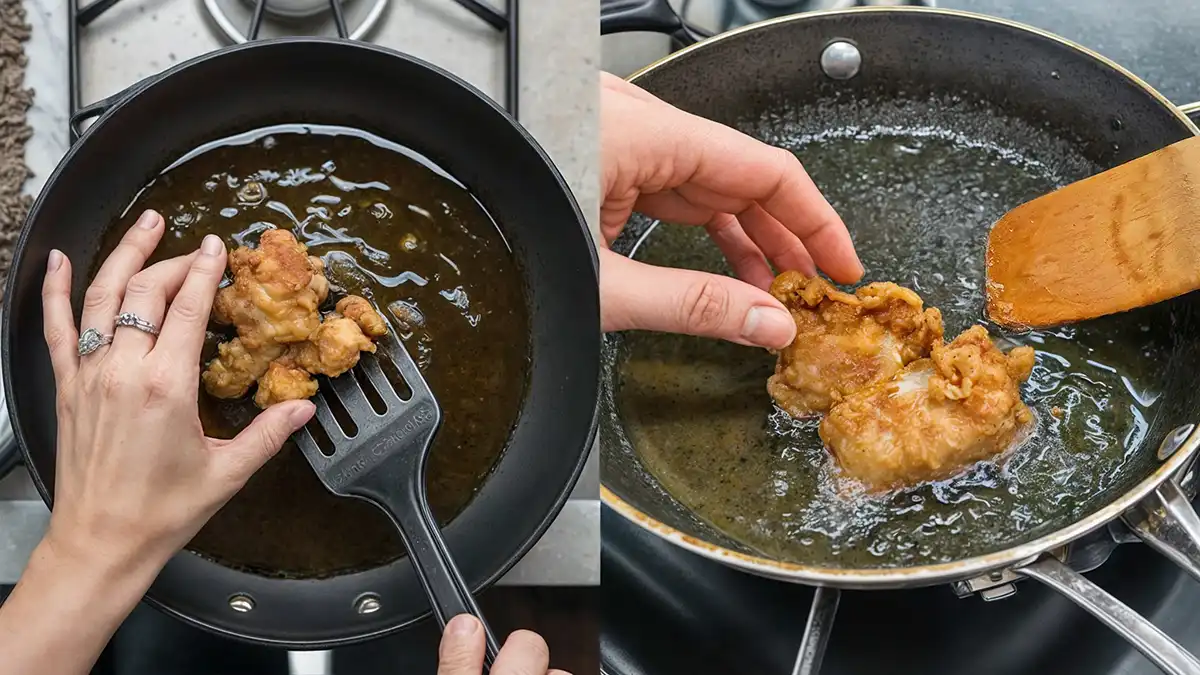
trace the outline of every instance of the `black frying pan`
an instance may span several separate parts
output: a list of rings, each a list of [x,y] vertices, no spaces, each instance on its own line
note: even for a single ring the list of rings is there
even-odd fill
[[[468,507],[443,532],[469,586],[477,591],[500,577],[535,543],[563,506],[581,470],[594,437],[600,341],[596,256],[585,221],[561,176],[530,135],[489,99],[452,75],[408,56],[367,44],[328,39],[301,38],[253,42],[208,54],[180,65],[101,104],[94,112],[104,112],[61,161],[32,209],[18,243],[6,291],[2,346],[6,392],[17,438],[37,487],[48,503],[53,495],[56,427],[53,378],[41,331],[40,284],[48,250],[59,247],[75,262],[74,305],[77,309],[104,234],[148,179],[198,144],[269,124],[304,122],[355,127],[407,146],[432,159],[468,186],[499,224],[523,270],[531,321],[531,375],[521,414],[500,462]],[[279,579],[237,571],[183,552],[169,563],[148,594],[149,601],[181,619],[223,634],[264,643],[313,648],[377,637],[415,622],[429,611],[409,561],[325,579]],[[381,608],[371,613],[356,612],[356,601],[364,592],[379,595]],[[229,599],[246,594],[254,599],[252,611],[236,612]]]
[[[798,429],[773,409],[764,387],[774,360],[762,351],[691,338],[632,333],[607,337],[601,415],[602,497],[617,513],[679,546],[737,568],[777,579],[832,587],[893,588],[957,581],[959,590],[999,594],[1020,575],[1038,578],[1071,596],[1148,652],[1173,651],[1162,663],[1200,665],[1127,614],[1113,619],[1111,599],[1060,563],[1067,544],[1121,516],[1144,538],[1195,571],[1200,523],[1170,474],[1188,466],[1200,438],[1195,432],[1200,403],[1192,376],[1200,360],[1195,294],[1155,307],[1046,334],[1000,335],[1004,341],[1034,344],[1040,363],[1024,393],[1040,419],[1037,436],[1005,463],[979,467],[956,480],[899,493],[884,501],[839,502],[820,477],[830,461],[812,429]],[[943,10],[888,8],[809,13],[767,21],[694,44],[634,75],[630,80],[669,103],[795,151],[850,227],[870,281],[892,280],[915,288],[945,315],[948,336],[982,320],[983,249],[991,222],[1023,201],[1198,133],[1188,116],[1143,82],[1097,54],[1046,33],[997,19]],[[729,270],[703,232],[636,217],[612,248],[646,262],[722,272]],[[691,41],[667,3],[654,0],[604,1],[603,31],[651,30]],[[1149,522],[1177,526],[1175,548]],[[829,619],[836,604],[813,605]],[[1146,510],[1127,511],[1149,494]]]

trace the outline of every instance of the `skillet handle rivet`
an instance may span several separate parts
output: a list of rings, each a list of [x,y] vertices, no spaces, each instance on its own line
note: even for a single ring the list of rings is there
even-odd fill
[[[857,46],[851,42],[844,40],[836,40],[829,43],[822,52],[820,59],[820,64],[825,75],[836,80],[847,80],[854,77],[859,73],[862,63],[862,55]]]
[[[372,593],[367,593],[360,596],[356,599],[354,604],[356,613],[364,615],[375,613],[383,607],[379,596]]]
[[[231,609],[240,613],[247,613],[251,611],[255,608],[255,602],[251,596],[244,594],[235,594],[229,598],[228,603]]]
[[[1164,461],[1178,451],[1196,428],[1194,424],[1188,424],[1177,428],[1173,431],[1162,441],[1157,452],[1157,456],[1160,461]]]

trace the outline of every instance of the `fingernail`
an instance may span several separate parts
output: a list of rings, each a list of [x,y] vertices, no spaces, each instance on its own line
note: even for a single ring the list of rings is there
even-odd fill
[[[455,636],[466,637],[474,634],[479,626],[477,619],[470,615],[466,614],[463,614],[453,617],[446,627],[446,632]]]
[[[159,218],[156,212],[152,210],[148,210],[143,212],[135,224],[140,228],[149,230],[153,229],[157,226]]]
[[[218,236],[210,234],[203,239],[201,246],[201,250],[203,254],[211,256],[218,256],[224,249],[224,244]]]
[[[769,348],[782,348],[790,342],[795,331],[795,325],[790,315],[784,311],[769,307],[753,307],[747,314],[744,322],[741,336],[743,340],[756,345]]]
[[[53,249],[49,254],[47,264],[47,272],[50,273],[57,271],[61,267],[64,257],[64,256],[58,249]]]
[[[298,429],[305,425],[313,416],[315,409],[313,404],[307,401],[300,404],[295,405],[289,415],[289,419],[294,429]]]

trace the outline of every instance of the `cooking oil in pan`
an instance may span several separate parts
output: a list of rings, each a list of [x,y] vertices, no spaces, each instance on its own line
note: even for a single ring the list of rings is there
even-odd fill
[[[876,497],[839,492],[833,462],[817,434],[815,422],[797,422],[773,406],[764,388],[775,361],[764,351],[698,338],[643,333],[627,335],[616,401],[628,436],[648,469],[675,498],[718,529],[767,556],[795,562],[842,567],[905,566],[949,561],[1000,549],[1058,528],[1098,506],[1129,477],[1123,470],[1144,445],[1170,347],[1166,308],[1153,308],[1061,329],[1010,335],[988,326],[1004,349],[1024,343],[1037,349],[1037,365],[1022,394],[1038,418],[1036,433],[1019,448],[995,462],[983,462],[952,479]],[[778,118],[748,130],[776,144],[793,149],[847,223],[871,281],[892,280],[912,288],[944,313],[948,338],[983,319],[984,250],[989,226],[1010,207],[1096,171],[1059,141],[1013,121],[981,120],[984,130],[1004,127],[1003,137],[1036,139],[1042,160],[997,143],[934,128],[852,126],[825,133],[781,132]],[[635,257],[653,263],[728,273],[728,267],[700,229],[660,223],[640,244]]]
[[[529,317],[521,272],[500,229],[470,191],[440,167],[409,149],[360,130],[336,126],[287,124],[257,129],[201,145],[166,169],[141,191],[100,248],[107,254],[144,208],[156,209],[167,219],[167,232],[153,260],[193,252],[207,233],[219,234],[229,247],[255,244],[265,228],[288,228],[324,261],[333,289],[330,302],[349,293],[366,296],[385,312],[441,402],[444,421],[432,447],[427,484],[432,511],[444,524],[465,508],[491,472],[509,438],[522,405],[529,369]],[[392,524],[379,510],[366,503],[330,495],[291,441],[206,526],[190,544],[191,550],[231,566],[268,575],[318,577],[375,567],[400,557],[404,551]],[[250,398],[218,401],[200,389],[200,414],[207,434],[228,439],[245,427],[258,412]],[[227,329],[213,325],[204,356],[211,359],[218,341],[229,338]]]

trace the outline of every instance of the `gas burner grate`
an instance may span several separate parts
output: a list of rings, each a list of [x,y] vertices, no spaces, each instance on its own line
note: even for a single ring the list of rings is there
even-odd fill
[[[505,35],[505,108],[514,119],[518,117],[519,83],[519,0],[507,0],[505,10],[501,11],[479,0],[453,0],[489,26]],[[289,11],[282,6],[269,7],[270,0],[244,0],[252,6],[247,29],[243,34],[217,0],[204,0],[204,6],[226,40],[232,43],[242,43],[259,39],[266,14],[294,21],[301,19],[311,20],[326,12],[319,0],[303,3],[305,7]],[[80,31],[117,4],[120,0],[95,0],[81,8],[77,0],[68,0],[68,41],[69,137],[73,143],[77,138],[76,115],[82,109],[80,71]],[[376,27],[390,0],[328,0],[328,15],[332,18],[338,38],[362,40]],[[345,7],[347,3],[367,4],[366,11],[351,31],[347,24]]]

